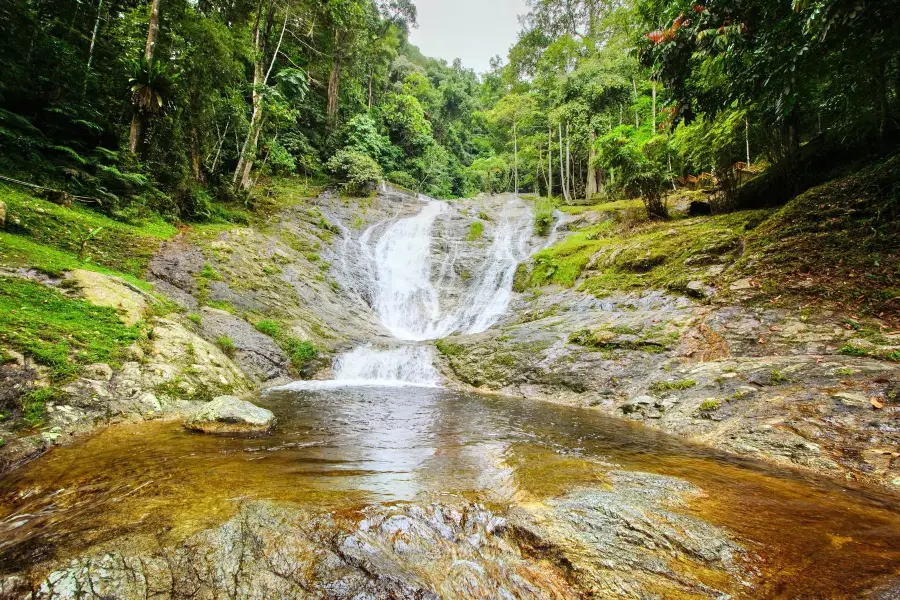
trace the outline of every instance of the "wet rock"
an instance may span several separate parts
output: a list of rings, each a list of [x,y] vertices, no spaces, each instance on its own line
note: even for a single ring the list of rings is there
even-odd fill
[[[214,434],[237,434],[241,435],[266,434],[270,432],[275,424],[275,418],[273,412],[232,396],[220,396],[202,407],[185,421],[185,427],[191,430]]]
[[[868,398],[864,395],[858,393],[846,392],[840,392],[831,396],[835,399],[842,405],[849,408],[862,409],[871,409],[872,407]]]
[[[146,545],[119,543],[120,550],[83,556],[53,567],[48,577],[34,583],[35,599],[73,599],[88,589],[94,598],[142,599],[153,596],[212,598],[310,598],[336,600],[384,599],[415,600],[507,598],[561,600],[589,597],[659,598],[664,597],[723,598],[753,583],[753,577],[742,563],[750,557],[721,530],[681,511],[697,490],[682,480],[645,473],[612,472],[608,489],[576,491],[543,504],[527,504],[502,514],[474,502],[442,496],[442,501],[369,506],[356,511],[310,513],[291,507],[262,502],[245,503],[231,520],[177,543],[152,550],[124,550]]]
[[[269,337],[261,333],[244,320],[224,311],[204,307],[202,311],[201,329],[206,339],[212,341],[221,336],[227,336],[234,342],[236,349],[235,360],[244,372],[262,383],[288,375],[289,359],[278,345]]]
[[[658,400],[650,396],[638,396],[630,399],[621,406],[621,411],[627,415],[644,412],[649,408],[656,405]]]

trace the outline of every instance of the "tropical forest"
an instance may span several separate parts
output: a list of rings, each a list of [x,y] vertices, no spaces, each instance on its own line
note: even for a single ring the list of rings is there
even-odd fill
[[[900,0],[119,0],[0,0],[0,600],[216,599],[427,600],[548,599],[890,599],[900,590]]]

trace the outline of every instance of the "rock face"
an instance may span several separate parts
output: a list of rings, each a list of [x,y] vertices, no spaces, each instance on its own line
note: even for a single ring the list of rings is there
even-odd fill
[[[275,424],[275,418],[273,412],[232,396],[220,396],[191,415],[185,422],[185,427],[194,431],[213,434],[226,434],[249,435],[270,433]]]
[[[443,376],[472,388],[592,408],[689,437],[704,444],[767,461],[900,488],[900,462],[893,457],[900,440],[895,421],[900,411],[900,399],[894,390],[900,380],[900,367],[896,363],[840,354],[843,345],[861,346],[853,330],[839,326],[832,314],[805,316],[786,310],[723,305],[700,305],[690,299],[652,291],[635,294],[614,294],[601,299],[574,290],[549,288],[534,296],[520,295],[506,319],[483,334],[450,337],[437,344],[443,360]]]
[[[526,505],[505,514],[474,502],[444,497],[439,501],[368,506],[358,511],[309,512],[290,506],[259,502],[244,504],[235,517],[220,527],[201,532],[179,544],[148,552],[115,551],[77,558],[60,567],[35,586],[34,599],[114,598],[131,599],[160,597],[223,598],[308,598],[338,600],[385,599],[416,600],[508,598],[565,600],[590,597],[662,598],[675,597],[705,598],[743,597],[754,580],[751,557],[721,530],[695,518],[675,512],[682,500],[696,492],[689,484],[676,479],[643,473],[614,473],[610,489],[571,493],[544,505]],[[6,580],[10,587],[22,579]]]

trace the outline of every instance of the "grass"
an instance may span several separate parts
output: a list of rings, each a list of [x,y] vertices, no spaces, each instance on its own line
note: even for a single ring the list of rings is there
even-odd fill
[[[574,215],[579,215],[588,212],[613,212],[621,210],[633,210],[643,208],[643,202],[638,198],[636,199],[630,199],[613,201],[592,205],[563,205],[559,207],[559,210],[567,214]]]
[[[83,365],[100,362],[116,363],[122,349],[141,337],[142,333],[138,326],[128,327],[122,324],[115,309],[95,306],[83,300],[68,298],[57,290],[28,280],[0,276],[0,342],[21,352],[31,355],[36,362],[50,368],[53,380],[60,381],[75,377]]]
[[[701,404],[699,408],[700,412],[712,412],[716,411],[720,409],[721,405],[720,401],[717,399],[705,399]]]
[[[60,261],[71,265],[74,260],[81,266],[85,263],[92,263],[138,277],[142,275],[161,241],[172,238],[178,231],[174,226],[163,221],[160,217],[135,225],[117,221],[97,212],[77,206],[69,208],[23,193],[7,186],[0,185],[0,199],[7,204],[7,230],[33,242],[64,252],[69,258]],[[4,246],[11,246],[11,260],[15,261],[15,256],[28,248],[4,237]],[[45,259],[62,259],[59,255],[50,258],[45,251]]]
[[[688,379],[684,380],[668,381],[662,382],[664,381],[655,382],[650,386],[651,391],[659,393],[669,391],[681,391],[689,389],[696,386],[696,381]]]
[[[37,388],[20,396],[19,401],[25,422],[32,427],[39,427],[46,421],[46,405],[53,400],[59,395],[58,391],[52,388]]]
[[[224,354],[230,358],[232,358],[236,355],[237,348],[232,338],[228,336],[224,335],[216,338],[215,342],[217,346],[221,349]]]
[[[839,354],[851,356],[872,358],[896,362],[900,362],[900,351],[890,351],[878,348],[867,348],[849,343],[842,346],[839,350]]]
[[[473,242],[479,239],[483,236],[484,228],[484,223],[479,220],[471,223],[469,229],[466,240],[470,242]]]
[[[261,320],[255,324],[255,328],[260,332],[273,338],[278,338],[281,334],[281,328],[280,324],[272,320]]]

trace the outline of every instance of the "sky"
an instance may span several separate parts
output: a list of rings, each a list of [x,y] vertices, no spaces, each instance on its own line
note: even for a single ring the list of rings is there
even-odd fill
[[[509,49],[515,42],[520,28],[517,16],[527,13],[525,0],[415,0],[418,12],[418,28],[411,30],[410,41],[419,47],[424,55],[444,59],[451,63],[455,58],[460,58],[464,66],[480,73],[486,72],[489,68],[489,61],[492,56],[499,55],[506,59]]]

